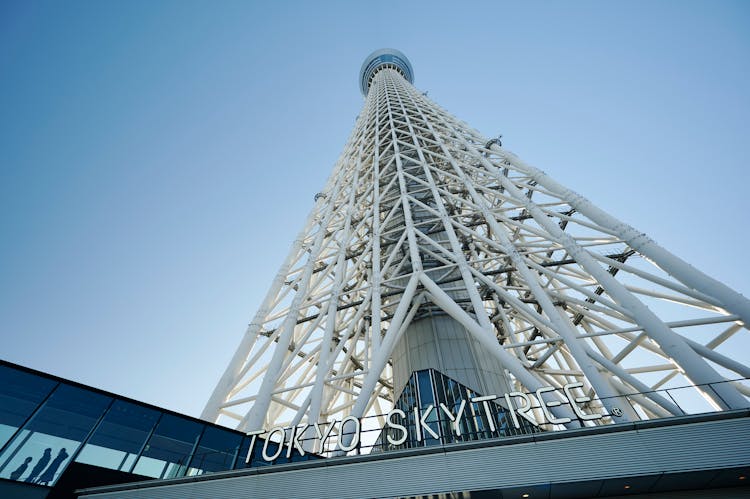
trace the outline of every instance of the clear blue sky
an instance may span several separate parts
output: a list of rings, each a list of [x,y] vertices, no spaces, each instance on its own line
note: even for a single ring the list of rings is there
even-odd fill
[[[197,416],[235,348],[346,141],[363,101],[356,84],[360,63],[370,51],[389,45],[405,52],[415,68],[415,84],[444,107],[488,136],[503,133],[505,146],[702,269],[748,295],[748,140],[750,108],[750,3],[721,1],[535,2],[279,2],[97,1],[45,2],[3,0],[0,9],[0,358]]]

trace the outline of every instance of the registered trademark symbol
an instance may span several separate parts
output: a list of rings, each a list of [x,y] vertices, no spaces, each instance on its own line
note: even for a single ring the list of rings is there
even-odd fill
[[[623,415],[623,413],[621,409],[617,407],[613,407],[611,411],[612,415],[619,417]]]

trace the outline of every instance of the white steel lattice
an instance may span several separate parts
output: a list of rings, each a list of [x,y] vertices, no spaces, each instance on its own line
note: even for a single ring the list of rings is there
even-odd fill
[[[386,413],[392,407],[394,395],[392,356],[394,346],[412,321],[438,310],[458,321],[479,344],[501,362],[512,387],[524,392],[582,380],[584,393],[604,399],[639,392],[633,399],[640,417],[662,417],[681,413],[672,401],[652,391],[669,386],[721,384],[695,391],[717,410],[747,407],[750,387],[731,379],[750,378],[746,352],[731,345],[742,345],[750,323],[750,301],[664,250],[646,236],[609,215],[446,112],[413,87],[396,64],[383,64],[373,72],[364,107],[343,153],[234,356],[202,414],[208,420],[234,419],[238,429],[249,430]]]

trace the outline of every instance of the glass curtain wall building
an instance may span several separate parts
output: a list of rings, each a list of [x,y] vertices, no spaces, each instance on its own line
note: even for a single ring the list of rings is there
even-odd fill
[[[92,475],[107,476],[110,483],[125,482],[155,478],[160,479],[199,475],[205,473],[288,462],[312,458],[311,453],[301,457],[295,450],[288,459],[284,451],[271,463],[264,461],[261,454],[265,446],[267,455],[276,455],[279,444],[274,442],[256,444],[248,463],[246,459],[251,439],[242,433],[22,367],[0,360],[0,497],[7,497],[4,488],[21,484],[40,489],[54,489],[68,475]],[[74,488],[103,484],[78,482]]]

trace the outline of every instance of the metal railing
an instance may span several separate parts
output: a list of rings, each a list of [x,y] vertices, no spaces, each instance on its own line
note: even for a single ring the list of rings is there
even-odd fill
[[[690,385],[640,392],[634,392],[607,398],[594,398],[581,403],[579,396],[572,402],[563,395],[546,392],[542,402],[536,393],[524,393],[530,404],[519,404],[525,400],[518,393],[507,399],[504,395],[488,404],[477,403],[470,409],[465,407],[462,416],[464,425],[455,424],[456,408],[421,407],[403,417],[390,416],[390,421],[401,425],[404,429],[397,432],[405,440],[397,445],[389,444],[383,429],[389,418],[389,414],[372,415],[356,420],[349,419],[342,430],[340,421],[321,423],[320,428],[326,428],[331,424],[338,427],[322,445],[312,427],[298,426],[294,440],[290,440],[291,429],[286,429],[284,443],[277,448],[271,444],[272,450],[265,448],[263,441],[258,440],[258,448],[243,451],[251,456],[249,460],[242,450],[235,450],[235,460],[228,469],[233,469],[347,455],[360,455],[484,440],[564,431],[649,420],[660,420],[682,416],[722,412],[731,406],[724,401],[725,409],[710,400],[723,400],[717,387],[726,383],[732,384],[744,394],[750,408],[750,379],[743,378],[702,385]],[[211,454],[229,454],[231,450],[194,455],[188,474],[201,474],[200,461],[213,459]],[[342,451],[340,447],[348,439],[350,450]],[[489,407],[493,422],[483,410]],[[508,402],[509,398],[513,408],[509,411]],[[460,425],[459,434],[455,430]]]

